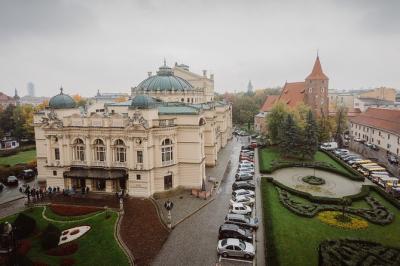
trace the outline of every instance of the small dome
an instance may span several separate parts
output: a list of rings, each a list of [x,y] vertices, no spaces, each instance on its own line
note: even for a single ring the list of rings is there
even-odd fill
[[[74,99],[70,96],[66,94],[63,93],[63,89],[61,87],[60,89],[60,93],[57,95],[52,97],[49,102],[49,107],[55,109],[60,109],[75,108],[76,106]]]
[[[153,98],[149,96],[145,95],[138,95],[134,97],[131,102],[131,108],[146,109],[150,109],[155,107],[157,103],[157,101]]]
[[[143,91],[177,91],[192,90],[193,88],[191,84],[187,81],[181,78],[174,75],[172,69],[166,65],[164,61],[164,65],[159,68],[157,75],[151,76],[146,79],[139,84],[136,89],[138,92]]]

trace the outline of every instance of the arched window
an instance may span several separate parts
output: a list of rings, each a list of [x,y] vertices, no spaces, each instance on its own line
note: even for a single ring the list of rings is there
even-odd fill
[[[124,142],[120,139],[119,139],[115,141],[114,146],[115,144],[114,153],[114,160],[117,162],[126,162],[126,148]]]
[[[78,161],[84,161],[85,159],[85,146],[83,140],[79,138],[78,138],[74,141],[73,146],[73,160]]]
[[[106,159],[106,148],[103,141],[100,139],[96,139],[94,143],[95,158],[95,161],[105,161]]]
[[[181,98],[181,102],[184,102],[184,98]]]
[[[165,165],[173,164],[173,144],[171,140],[169,139],[165,139],[162,143],[161,151],[162,157],[162,164]]]

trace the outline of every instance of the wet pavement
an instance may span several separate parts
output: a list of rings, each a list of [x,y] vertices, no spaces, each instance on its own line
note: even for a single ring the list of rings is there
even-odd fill
[[[212,177],[223,176],[229,161],[231,161],[226,178],[223,179],[219,188],[216,192],[215,200],[211,202],[199,211],[175,227],[171,234],[153,263],[153,265],[161,265],[166,266],[171,265],[216,265],[218,262],[221,265],[249,265],[254,263],[234,260],[220,260],[216,250],[219,226],[224,223],[224,219],[228,211],[232,190],[231,186],[234,181],[234,177],[238,164],[238,158],[240,151],[242,145],[247,145],[247,138],[238,141],[234,138],[220,151],[217,166],[212,168],[207,168],[207,175]],[[257,265],[264,265],[264,247],[257,251],[257,260],[259,253],[262,258],[261,264],[257,263]],[[257,196],[257,213],[261,206],[259,204],[259,196]],[[263,237],[259,242],[263,242]]]
[[[19,188],[19,187],[24,185],[28,185],[31,187],[37,187],[37,183],[36,179],[33,180],[29,182],[25,182],[19,179],[19,183],[18,186],[5,186],[2,192],[0,192],[0,204],[8,202],[13,200],[18,199],[25,196],[24,194],[20,193]]]

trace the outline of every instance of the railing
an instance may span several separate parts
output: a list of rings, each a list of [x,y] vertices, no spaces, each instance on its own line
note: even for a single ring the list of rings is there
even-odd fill
[[[172,160],[168,161],[164,161],[162,162],[162,166],[168,166],[174,164],[174,161]]]
[[[92,160],[91,165],[94,166],[106,167],[107,164],[106,161],[93,161]]]
[[[113,163],[112,161],[112,166],[115,167],[127,167],[127,163],[126,162],[122,162],[114,161]]]
[[[134,169],[141,170],[143,169],[143,163],[137,163],[134,167]]]
[[[83,166],[87,165],[86,161],[73,160],[72,162],[71,160],[71,165],[78,166]]]

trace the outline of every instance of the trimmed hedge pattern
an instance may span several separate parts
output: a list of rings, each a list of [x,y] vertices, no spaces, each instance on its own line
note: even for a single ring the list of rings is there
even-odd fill
[[[341,211],[343,206],[337,205],[320,204],[310,203],[302,203],[295,200],[290,196],[292,196],[289,192],[277,187],[280,202],[289,210],[296,214],[300,216],[311,218],[318,214],[318,212],[325,211]],[[383,225],[390,224],[394,218],[394,214],[390,212],[374,198],[370,196],[365,197],[365,199],[368,204],[371,208],[369,209],[359,209],[348,207],[346,208],[346,212],[362,217],[375,224]]]
[[[318,248],[319,258],[319,266],[328,266],[345,265],[349,266],[368,265],[374,265],[391,266],[400,265],[400,249],[384,246],[378,243],[361,240],[349,239],[341,239],[337,240],[327,240],[322,242]]]
[[[48,250],[57,247],[60,239],[61,234],[61,230],[52,224],[49,223],[48,225],[43,232],[41,236],[41,244],[43,249]]]
[[[16,238],[19,239],[23,239],[29,237],[34,231],[36,227],[36,221],[32,218],[24,213],[20,213],[17,217],[13,224],[13,225],[16,229]]]

